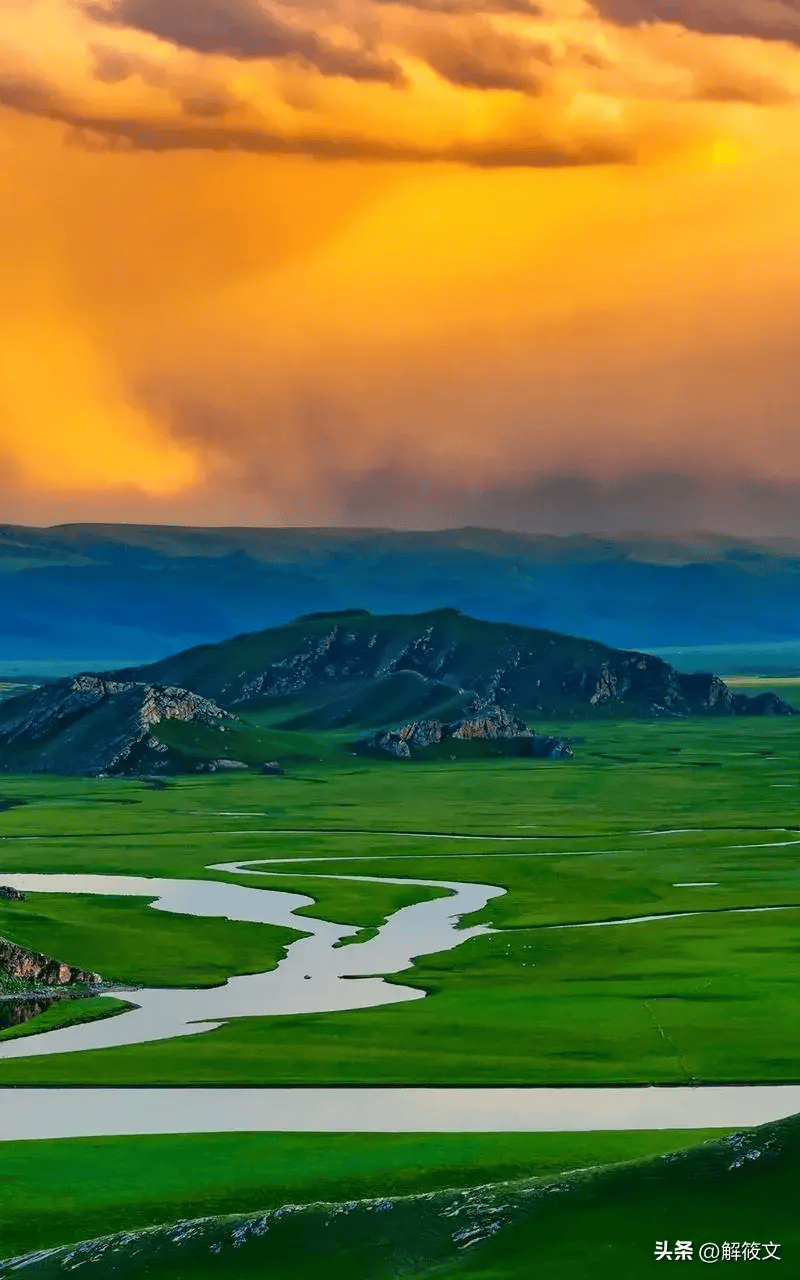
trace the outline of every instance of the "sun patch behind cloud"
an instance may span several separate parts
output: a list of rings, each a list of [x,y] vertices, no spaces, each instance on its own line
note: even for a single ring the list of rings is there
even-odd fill
[[[726,166],[739,163],[743,157],[742,147],[739,143],[731,139],[718,138],[714,140],[711,146],[710,160],[713,166]]]

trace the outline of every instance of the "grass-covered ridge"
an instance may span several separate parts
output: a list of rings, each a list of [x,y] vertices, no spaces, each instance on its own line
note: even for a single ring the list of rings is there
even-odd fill
[[[433,718],[439,726],[469,721],[467,738],[493,739],[488,745],[450,743],[417,754],[450,758],[530,754],[529,730],[541,722],[586,720],[795,715],[796,709],[768,688],[749,695],[732,690],[711,673],[681,673],[655,655],[615,649],[598,641],[515,624],[479,620],[451,607],[415,614],[373,615],[362,609],[308,614],[288,624],[183,651],[160,662],[103,674],[65,678],[0,701],[0,772],[98,776],[159,776],[277,764],[297,769],[323,761],[338,763],[358,752],[366,731],[395,729]],[[413,739],[415,748],[432,740],[428,730]],[[501,734],[485,718],[505,717]]]
[[[691,1145],[715,1134],[691,1130],[664,1132],[501,1134],[300,1134],[258,1133],[87,1138],[0,1144],[0,1177],[15,1189],[14,1204],[0,1204],[0,1258],[117,1231],[142,1229],[181,1218],[264,1211],[285,1205],[411,1194],[523,1178],[556,1176],[567,1170],[631,1160]]]
[[[300,727],[383,726],[409,715],[415,719],[442,708],[461,707],[467,692],[524,715],[605,717],[623,715],[750,713],[758,708],[745,697],[711,692],[710,677],[679,673],[658,657],[615,649],[596,640],[516,624],[481,620],[449,607],[415,614],[373,615],[362,609],[304,615],[287,624],[188,650],[159,662],[117,673],[119,678],[187,688],[230,708],[261,705],[276,697],[298,700],[293,710],[286,706],[284,724]]]
[[[495,1150],[479,1138],[442,1138],[365,1140],[343,1135],[326,1146],[315,1181],[319,1186],[350,1146],[354,1162],[371,1164],[371,1198],[310,1204],[313,1183],[298,1187],[290,1172],[281,1211],[272,1212],[270,1191],[265,1188],[264,1212],[252,1218],[207,1217],[187,1229],[187,1223],[98,1242],[71,1259],[71,1274],[135,1275],[145,1272],[157,1280],[212,1280],[235,1273],[238,1280],[268,1275],[275,1280],[309,1280],[320,1272],[344,1280],[373,1280],[376,1275],[403,1277],[463,1276],[478,1280],[520,1280],[533,1274],[546,1280],[639,1280],[664,1273],[655,1255],[657,1241],[690,1241],[696,1261],[702,1243],[756,1243],[761,1253],[769,1243],[778,1246],[784,1274],[795,1275],[800,1246],[800,1226],[796,1209],[796,1171],[800,1147],[800,1122],[795,1118],[668,1153],[654,1143],[645,1159],[621,1164],[596,1163],[593,1157],[647,1150],[653,1135],[491,1135]],[[524,1181],[477,1181],[490,1167],[521,1165],[526,1147],[530,1155]],[[425,1160],[425,1149],[439,1167],[417,1172],[416,1195],[388,1190],[409,1177],[408,1157]],[[455,1162],[467,1173],[453,1189],[438,1190]],[[28,1172],[37,1160],[17,1144],[12,1158]],[[40,1280],[57,1273],[47,1259],[27,1272]],[[50,1142],[39,1165],[64,1158]],[[120,1193],[119,1174],[103,1195],[109,1200]],[[348,1195],[360,1179],[349,1174],[340,1188]],[[135,1165],[148,1147],[127,1147]],[[170,1166],[182,1170],[174,1138]],[[199,1139],[193,1148],[207,1157],[209,1140]],[[240,1136],[236,1141],[247,1154],[257,1145]],[[89,1186],[99,1159],[89,1153]],[[288,1142],[276,1136],[274,1150]],[[128,1207],[129,1223],[137,1213]]]

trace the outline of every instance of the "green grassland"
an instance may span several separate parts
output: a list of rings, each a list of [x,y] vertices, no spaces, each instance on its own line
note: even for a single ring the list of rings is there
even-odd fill
[[[496,928],[391,979],[427,991],[427,1000],[339,1013],[236,1019],[206,1035],[106,1050],[0,1062],[0,1084],[589,1084],[788,1081],[800,1080],[800,819],[800,721],[779,718],[573,724],[564,730],[585,739],[572,762],[501,759],[392,762],[353,758],[341,733],[279,730],[266,714],[250,730],[300,745],[283,778],[236,773],[174,778],[158,789],[142,781],[4,776],[0,785],[0,873],[75,871],[204,878],[296,891],[315,900],[300,912],[373,930],[398,907],[440,893],[434,888],[326,879],[337,874],[492,883],[508,890],[473,918]],[[741,1159],[739,1147],[713,1145],[664,1159],[661,1154],[710,1136],[701,1133],[473,1135],[228,1135],[0,1144],[0,1176],[13,1193],[0,1217],[0,1255],[192,1217],[215,1217],[325,1200],[341,1202],[540,1177],[546,1190],[493,1239],[450,1255],[429,1223],[430,1203],[399,1199],[376,1235],[355,1214],[302,1210],[302,1227],[280,1226],[237,1249],[235,1278],[374,1277],[396,1230],[420,1248],[395,1272],[419,1280],[438,1274],[486,1280],[635,1280],[660,1273],[652,1255],[656,1239],[779,1240],[791,1267],[800,1247],[794,1191],[800,1130],[784,1124],[757,1141],[770,1159]],[[132,985],[205,985],[274,965],[297,933],[287,929],[156,913],[145,900],[47,894],[0,904],[0,935]],[[146,1273],[156,1280],[208,1280],[233,1273],[229,1246],[181,1263],[159,1245]],[[212,862],[289,858],[268,876],[205,871]],[[635,924],[566,928],[639,916],[666,917]],[[786,911],[736,914],[737,909],[778,906]],[[45,1027],[53,1007],[25,1028]],[[450,1242],[454,1210],[443,1210]]]
[[[762,693],[771,692],[794,707],[800,708],[800,676],[768,676],[737,675],[725,677],[725,682],[737,692],[743,693],[749,696],[755,696]]]
[[[255,1133],[97,1138],[0,1144],[0,1175],[8,1204],[13,1197],[14,1214],[0,1211],[0,1258],[122,1230],[133,1230],[183,1218],[262,1211],[288,1204],[349,1200],[377,1195],[395,1196],[523,1178],[556,1176],[568,1170],[631,1160],[679,1149],[713,1136],[716,1131],[655,1131],[618,1133],[470,1134],[261,1134]]]
[[[592,1083],[779,1080],[800,1079],[799,840],[796,793],[800,779],[800,724],[790,718],[578,725],[586,740],[572,763],[497,760],[427,763],[354,760],[342,754],[277,778],[238,774],[176,779],[161,791],[137,781],[6,777],[5,797],[27,801],[0,814],[0,871],[90,871],[215,878],[295,890],[316,900],[305,912],[370,930],[398,907],[436,890],[321,879],[321,873],[479,881],[508,889],[476,918],[505,931],[469,940],[455,951],[423,959],[394,980],[429,991],[430,999],[353,1012],[233,1020],[217,1031],[174,1041],[0,1064],[0,1083]],[[121,982],[204,985],[273,965],[295,935],[291,930],[153,912],[141,901],[31,895],[28,903],[0,905],[0,934]],[[296,858],[269,877],[203,871],[210,862],[257,858]],[[551,926],[688,911],[711,913],[607,928],[557,929]],[[731,908],[796,907],[776,913],[730,914]],[[716,883],[709,887],[675,887],[696,881]]]
[[[794,639],[751,643],[691,645],[668,647],[647,647],[647,651],[656,654],[683,672],[702,671],[727,672],[759,676],[777,676],[792,675],[797,677],[800,672],[800,640]]]
[[[104,1233],[124,1222],[124,1232],[88,1247],[30,1263],[25,1274],[41,1278],[62,1274],[59,1257],[78,1280],[85,1275],[147,1275],[158,1280],[216,1280],[221,1277],[309,1280],[323,1272],[337,1280],[373,1280],[377,1276],[482,1280],[641,1280],[664,1273],[656,1254],[657,1242],[689,1241],[697,1264],[701,1245],[752,1242],[765,1262],[770,1241],[786,1275],[796,1276],[800,1244],[800,1222],[796,1210],[796,1173],[800,1142],[800,1117],[737,1133],[460,1135],[228,1135],[221,1137],[115,1139],[18,1143],[0,1150],[0,1168],[22,1211],[4,1215],[3,1254],[87,1235],[101,1223]],[[240,1209],[234,1218],[223,1216],[232,1202]],[[257,1203],[260,1210],[248,1219],[246,1206]]]
[[[79,953],[88,962],[78,966],[100,974],[105,982],[126,985],[211,987],[225,981],[230,975],[271,969],[280,960],[286,944],[302,934],[298,931],[271,929],[244,922],[173,915],[151,910],[145,899],[81,895],[34,894],[24,902],[0,902],[0,935],[22,946],[62,959]]]
[[[129,1003],[109,996],[59,999],[42,1013],[21,1024],[0,1031],[0,1042],[34,1035],[41,1032],[101,1019],[120,1013],[131,1007]]]

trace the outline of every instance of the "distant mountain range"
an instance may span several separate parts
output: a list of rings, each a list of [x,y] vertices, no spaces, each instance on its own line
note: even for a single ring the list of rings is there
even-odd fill
[[[340,748],[410,758],[419,753],[544,755],[569,758],[569,741],[535,734],[530,720],[795,714],[771,691],[752,698],[736,694],[714,674],[682,674],[658,657],[615,649],[598,642],[512,624],[481,621],[447,608],[419,614],[376,616],[363,609],[314,613],[282,626],[191,649],[159,662],[98,676],[86,675],[52,683],[0,702],[0,769],[27,772],[136,774],[261,765],[271,772],[282,759],[274,744],[296,759],[303,743],[335,730]]]
[[[800,640],[800,541],[787,539],[758,542],[712,534],[553,537],[468,529],[428,533],[346,529],[214,529],[121,525],[72,525],[41,529],[0,525],[0,664],[5,660],[148,661],[185,647],[282,624],[303,613],[361,606],[377,613],[414,613],[450,606],[472,616],[579,635],[594,635],[613,647],[638,648]]]

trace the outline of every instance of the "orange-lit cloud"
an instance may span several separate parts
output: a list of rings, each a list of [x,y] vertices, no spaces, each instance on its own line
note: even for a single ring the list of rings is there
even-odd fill
[[[405,495],[410,519],[503,507],[502,493],[541,494],[549,476],[588,477],[610,494],[634,472],[726,477],[729,485],[800,482],[800,384],[795,300],[800,281],[800,51],[791,32],[797,5],[785,0],[595,0],[326,0],[303,6],[269,0],[94,0],[0,0],[0,176],[15,198],[0,207],[0,454],[13,481],[14,512],[202,520],[312,522],[375,518],[380,489]]]

